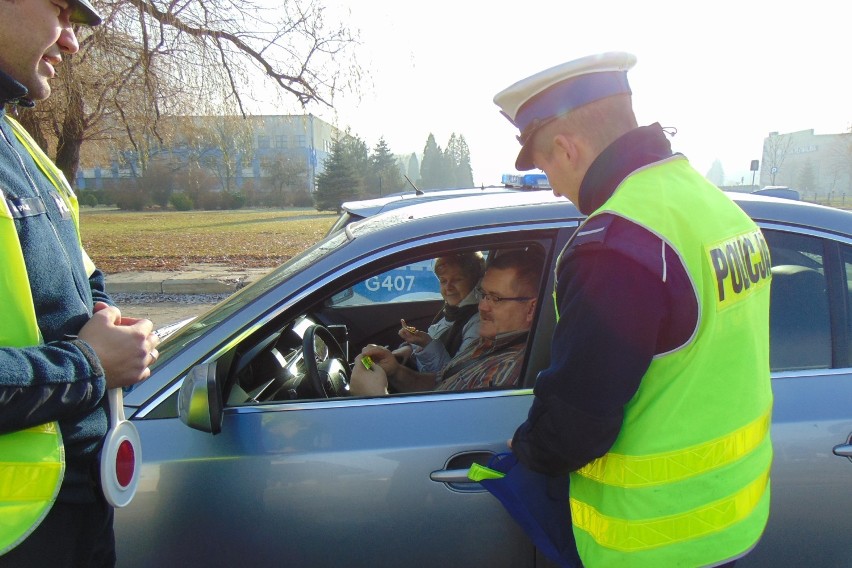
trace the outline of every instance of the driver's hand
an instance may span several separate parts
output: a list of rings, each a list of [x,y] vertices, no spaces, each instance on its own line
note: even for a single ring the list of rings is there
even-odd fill
[[[387,376],[383,368],[377,364],[373,364],[371,369],[367,369],[361,360],[364,355],[362,351],[362,355],[356,357],[356,361],[352,371],[350,382],[350,394],[357,396],[379,396],[388,394],[388,383]],[[391,359],[395,359],[391,355]]]
[[[404,345],[396,349],[392,352],[394,356],[400,364],[405,365],[411,357],[413,353],[413,348],[408,344],[404,344]]]
[[[362,349],[361,356],[365,355],[371,357],[374,363],[382,368],[386,377],[393,377],[399,369],[400,363],[388,348],[372,344],[366,346]],[[361,362],[357,361],[356,368]]]

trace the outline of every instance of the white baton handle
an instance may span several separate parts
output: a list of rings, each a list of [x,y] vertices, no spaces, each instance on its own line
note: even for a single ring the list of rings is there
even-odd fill
[[[100,459],[101,486],[107,500],[113,507],[124,507],[133,499],[139,481],[141,462],[141,441],[134,424],[125,419],[122,388],[108,389],[108,397],[110,409],[110,428],[105,437]]]

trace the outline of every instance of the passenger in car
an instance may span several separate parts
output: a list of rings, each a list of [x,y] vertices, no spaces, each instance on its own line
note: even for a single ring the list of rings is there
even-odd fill
[[[389,385],[397,392],[412,392],[436,390],[463,390],[515,386],[519,379],[529,330],[535,315],[544,258],[537,250],[508,250],[498,254],[490,261],[480,286],[476,290],[480,320],[479,338],[465,350],[460,352],[439,372],[421,372],[401,365],[388,349],[373,345],[363,348],[361,355],[370,357],[376,364],[370,370],[356,361],[349,386],[353,395],[387,395]]]
[[[444,368],[455,355],[468,349],[470,345],[479,338],[479,323],[478,300],[474,291],[484,273],[484,260],[481,253],[476,251],[437,257],[434,267],[434,272],[439,282],[441,294],[445,302],[441,311],[437,314],[426,332],[407,327],[403,319],[399,335],[405,342],[393,352],[396,357],[403,365],[412,362],[415,369],[424,372],[437,372]]]

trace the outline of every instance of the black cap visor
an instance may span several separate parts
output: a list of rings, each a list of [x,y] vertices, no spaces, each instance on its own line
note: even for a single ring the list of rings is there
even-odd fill
[[[102,21],[101,17],[90,3],[86,0],[72,0],[71,7],[70,21],[75,24],[81,24],[91,26],[98,26]]]

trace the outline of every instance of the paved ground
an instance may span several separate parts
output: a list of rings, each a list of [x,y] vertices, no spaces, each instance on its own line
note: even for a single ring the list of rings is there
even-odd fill
[[[156,327],[161,327],[170,323],[198,315],[237,290],[255,281],[268,272],[271,268],[251,269],[235,269],[227,266],[198,264],[179,272],[127,272],[107,275],[107,290],[113,297],[124,316],[151,319]]]
[[[197,316],[214,305],[216,302],[204,301],[187,302],[183,301],[163,301],[155,299],[147,299],[143,302],[138,299],[120,297],[116,299],[117,306],[121,309],[122,315],[130,317],[149,319],[153,322],[156,329],[174,322]]]

